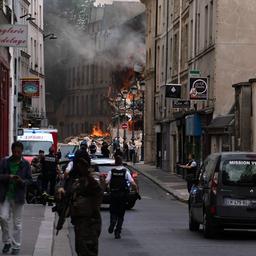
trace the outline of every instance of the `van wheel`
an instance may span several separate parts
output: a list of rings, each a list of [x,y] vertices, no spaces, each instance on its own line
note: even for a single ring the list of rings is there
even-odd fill
[[[189,230],[192,231],[199,231],[199,228],[200,224],[194,220],[192,213],[191,207],[189,210]]]
[[[206,213],[204,213],[203,222],[203,233],[205,238],[211,238],[215,237],[217,231],[216,229],[211,223],[209,219],[209,218]]]

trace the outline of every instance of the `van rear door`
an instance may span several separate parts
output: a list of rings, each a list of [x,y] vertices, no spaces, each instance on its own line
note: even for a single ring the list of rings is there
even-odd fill
[[[248,219],[252,218],[256,219],[256,159],[240,158],[236,159],[225,159],[221,162],[220,166],[219,179],[219,188],[217,200],[217,214],[222,217],[226,217],[242,219]]]

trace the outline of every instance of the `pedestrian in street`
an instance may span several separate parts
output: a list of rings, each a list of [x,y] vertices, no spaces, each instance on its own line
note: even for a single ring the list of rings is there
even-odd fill
[[[39,150],[38,156],[35,156],[32,160],[31,165],[31,169],[33,174],[36,173],[41,173],[42,167],[42,162],[44,158],[44,152],[43,150]]]
[[[109,158],[110,154],[110,152],[108,148],[108,143],[104,141],[102,144],[101,151],[102,155],[106,158]]]
[[[135,141],[131,141],[129,145],[130,160],[133,164],[134,163],[136,162],[136,146],[134,142]]]
[[[97,152],[97,148],[96,143],[93,139],[92,142],[90,146],[89,145],[90,154],[93,155]]]
[[[60,174],[60,173],[58,169],[58,160],[55,154],[54,153],[54,149],[55,148],[51,147],[49,149],[49,154],[45,155],[45,156],[42,162],[42,189],[45,195],[47,195],[48,189],[48,185],[50,184],[49,196],[53,198],[55,191],[56,179],[58,174]]]
[[[117,156],[121,156],[119,157],[123,158],[123,153],[119,145],[116,149],[115,153],[114,154],[114,158],[116,158]]]
[[[12,152],[12,156],[2,159],[0,163],[0,223],[2,231],[2,239],[4,246],[2,250],[3,254],[7,254],[12,247],[12,255],[18,255],[20,250],[21,244],[22,220],[23,208],[25,201],[26,190],[26,186],[32,183],[32,180],[30,164],[22,157],[23,148],[23,144],[19,142],[14,142],[11,148]],[[13,234],[14,235],[10,236],[10,229],[9,222],[10,214],[12,214],[13,226]]]
[[[101,188],[97,181],[92,177],[89,171],[89,165],[83,158],[79,158],[72,172],[76,172],[79,176],[74,176],[71,174],[69,178],[65,187],[66,191],[66,197],[71,192],[71,203],[70,212],[72,224],[74,225],[75,237],[75,246],[76,252],[78,256],[98,256],[98,241],[101,231],[101,222],[100,207],[103,193]],[[58,192],[61,192],[60,188]]]
[[[129,148],[128,144],[126,140],[124,140],[123,145],[123,149],[124,161],[127,161],[128,163],[129,159]]]
[[[114,231],[115,239],[120,239],[121,237],[122,226],[123,224],[126,207],[127,198],[129,193],[129,187],[128,182],[137,189],[137,186],[130,174],[124,167],[122,164],[122,159],[119,155],[115,159],[115,167],[108,174],[105,181],[108,186],[109,184],[110,190],[110,225],[108,231],[111,235]]]
[[[179,164],[178,166],[182,168],[187,169],[187,174],[186,178],[187,184],[187,189],[189,193],[191,193],[190,192],[195,180],[197,172],[197,163],[194,158],[195,158],[194,154],[191,154],[191,152],[188,156],[188,163],[184,165]]]

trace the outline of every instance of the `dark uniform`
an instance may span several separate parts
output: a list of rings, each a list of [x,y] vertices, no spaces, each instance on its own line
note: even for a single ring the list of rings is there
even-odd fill
[[[110,184],[110,222],[109,233],[113,232],[115,227],[115,236],[116,238],[120,238],[126,207],[127,198],[129,191],[127,176],[127,172],[126,169],[112,169],[111,172],[111,176],[109,184]]]
[[[50,192],[49,194],[54,197],[55,189],[57,173],[57,168],[58,160],[52,151],[48,155],[46,155],[42,161],[42,188],[44,192],[46,192],[48,188],[48,184],[50,183]]]
[[[74,225],[75,235],[75,244],[76,252],[78,256],[98,256],[98,239],[100,235],[101,231],[101,223],[100,206],[102,198],[102,190],[99,184],[91,177],[77,179],[73,184],[72,189],[72,197],[71,212],[72,224]]]

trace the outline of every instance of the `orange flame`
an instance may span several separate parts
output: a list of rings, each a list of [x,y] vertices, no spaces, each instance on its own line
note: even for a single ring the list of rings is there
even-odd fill
[[[110,135],[111,134],[107,132],[103,132],[99,126],[98,124],[96,125],[94,125],[92,131],[91,136],[96,137],[109,137]]]

